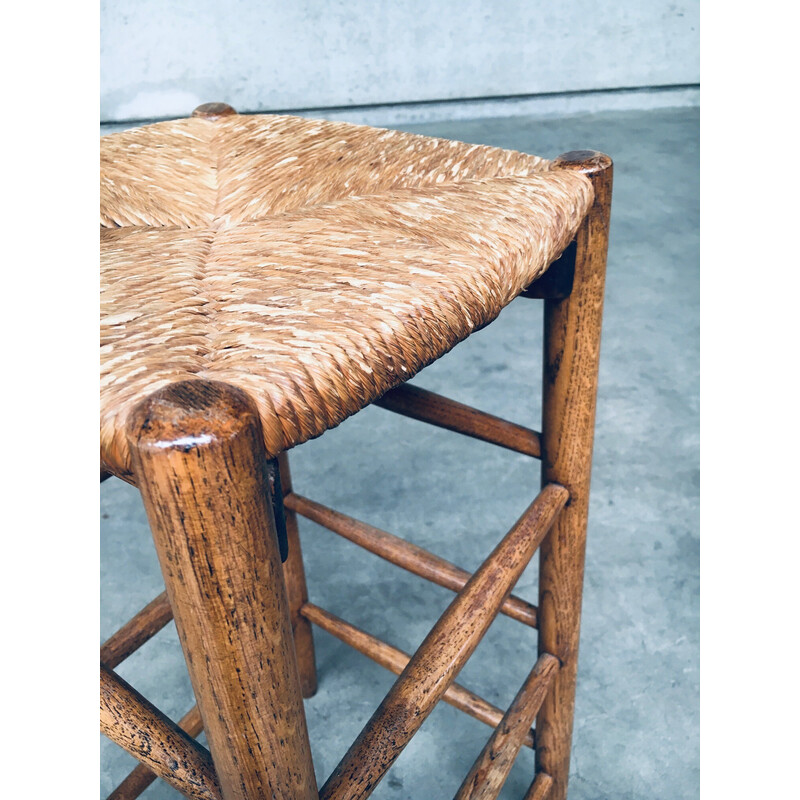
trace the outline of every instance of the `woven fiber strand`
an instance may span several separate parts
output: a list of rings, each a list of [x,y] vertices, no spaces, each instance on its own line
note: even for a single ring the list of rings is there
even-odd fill
[[[131,473],[124,428],[128,412],[142,397],[174,381],[198,378],[226,381],[248,391],[259,408],[269,456],[324,432],[424,367],[488,321],[546,269],[572,239],[592,200],[591,182],[575,171],[553,169],[548,161],[521,153],[347,124],[288,117],[235,115],[214,120],[195,118],[157,124],[101,138],[101,462],[107,470],[123,476]]]

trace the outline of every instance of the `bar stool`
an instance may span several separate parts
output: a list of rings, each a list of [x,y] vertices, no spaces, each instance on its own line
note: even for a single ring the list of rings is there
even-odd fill
[[[612,179],[611,159],[593,151],[570,152],[552,161],[522,153],[343,123],[270,115],[241,115],[215,102],[197,108],[192,116],[101,138],[101,480],[113,475],[139,487],[167,589],[101,647],[101,731],[142,762],[112,795],[118,800],[137,796],[157,775],[188,797],[222,800],[265,798],[348,800],[368,797],[440,699],[462,709],[495,729],[455,797],[496,798],[521,746],[535,747],[537,767],[526,800],[566,798],[573,716],[596,391]],[[289,448],[322,434],[369,403],[542,459],[542,491],[473,575],[404,540],[321,505],[293,491],[287,456]],[[311,519],[395,564],[456,592],[456,597],[411,657],[308,601],[296,515]],[[404,383],[494,317],[517,295],[545,300],[542,433]],[[318,625],[400,676],[325,784],[317,789],[302,701],[317,691],[312,625]],[[505,713],[454,681],[498,612],[538,629],[538,660]],[[115,673],[113,669],[174,617],[198,705],[176,724]],[[537,549],[541,560],[538,608],[510,592]],[[205,728],[208,750],[194,739]]]

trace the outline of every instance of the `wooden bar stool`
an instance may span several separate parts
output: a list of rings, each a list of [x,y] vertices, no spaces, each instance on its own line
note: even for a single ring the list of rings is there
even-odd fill
[[[132,799],[158,776],[189,798],[351,799],[368,797],[440,699],[495,728],[455,797],[496,798],[521,746],[535,747],[537,768],[526,799],[566,798],[573,716],[593,432],[612,176],[611,159],[593,151],[570,152],[553,161],[515,152],[354,125],[282,116],[240,116],[225,104],[207,104],[186,118],[110,135],[101,139],[101,250],[102,274],[101,481],[112,474],[138,487],[143,498],[167,589],[101,647],[101,730],[142,762],[111,796]],[[393,535],[329,509],[293,491],[286,450],[331,428],[370,403],[542,459],[542,491],[473,575]],[[458,593],[411,657],[308,601],[296,516],[309,518],[405,569]],[[545,300],[544,404],[541,434],[404,383],[496,315],[518,294]],[[317,789],[302,701],[317,690],[312,625],[318,625],[400,676],[325,784]],[[539,630],[539,658],[505,713],[454,681],[498,612]],[[198,705],[175,724],[115,673],[113,669],[174,617]],[[510,593],[536,550],[540,555],[539,608]],[[194,740],[204,728],[209,749]]]

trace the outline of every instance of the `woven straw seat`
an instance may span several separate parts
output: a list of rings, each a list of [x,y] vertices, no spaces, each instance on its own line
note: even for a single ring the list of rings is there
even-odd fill
[[[323,433],[411,376],[486,323],[547,268],[572,239],[593,198],[591,182],[577,171],[557,169],[547,160],[515,152],[348,124],[279,116],[197,117],[151,125],[101,138],[101,462],[105,469],[123,477],[131,471],[124,429],[129,411],[141,398],[170,383],[193,378],[221,380],[244,389],[258,405],[269,456]]]

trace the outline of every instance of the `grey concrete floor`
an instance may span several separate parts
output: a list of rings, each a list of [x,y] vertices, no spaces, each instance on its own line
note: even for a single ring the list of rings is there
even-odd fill
[[[699,420],[698,111],[692,108],[640,112],[617,112],[556,119],[513,118],[420,125],[408,130],[551,156],[572,149],[594,148],[611,154],[617,165],[603,341],[570,798],[577,800],[696,797],[699,790],[699,543]],[[291,451],[296,490],[415,542],[469,569],[475,568],[528,504],[538,483],[537,461],[369,407],[324,436]],[[449,592],[399,570],[308,521],[300,524],[312,600],[404,650],[414,649],[453,596]],[[541,359],[541,303],[517,299],[493,323],[421,373],[413,382],[500,415],[538,427]],[[393,676],[324,632],[316,632],[320,691],[305,705],[319,782],[327,777],[393,681]],[[106,637],[164,588],[138,492],[115,479],[102,484],[101,637]],[[378,800],[451,798],[489,734],[489,728],[441,703],[373,795]],[[535,632],[500,616],[464,670],[459,680],[499,706],[507,706],[536,656]],[[192,692],[172,624],[120,667],[118,672],[171,716],[179,717],[193,704]],[[101,793],[104,797],[135,763],[127,754],[103,739]],[[522,751],[501,797],[521,798],[534,770],[532,752]],[[536,600],[536,564],[530,565],[516,592]],[[159,781],[144,795],[152,800],[179,796]]]

